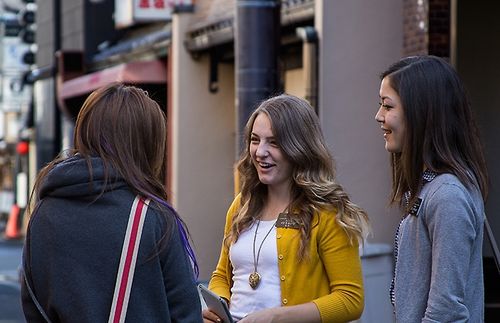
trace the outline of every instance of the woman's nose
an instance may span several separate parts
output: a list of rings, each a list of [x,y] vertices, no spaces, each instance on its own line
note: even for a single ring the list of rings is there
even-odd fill
[[[257,156],[260,157],[266,157],[268,153],[267,145],[266,144],[260,143],[257,148],[256,153]]]
[[[384,122],[384,119],[382,111],[382,106],[377,112],[375,116],[375,120],[378,122]]]

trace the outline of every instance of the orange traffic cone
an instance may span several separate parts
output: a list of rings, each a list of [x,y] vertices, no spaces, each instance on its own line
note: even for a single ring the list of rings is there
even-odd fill
[[[20,208],[16,205],[18,204],[13,204],[10,212],[5,231],[5,238],[8,239],[17,239],[20,237],[19,222],[18,224],[19,220]]]

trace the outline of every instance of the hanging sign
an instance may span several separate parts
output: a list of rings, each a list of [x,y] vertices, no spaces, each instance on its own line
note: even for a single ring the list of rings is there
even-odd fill
[[[115,0],[115,28],[121,28],[128,27],[139,23],[165,21],[171,21],[172,13],[177,6],[184,6],[192,4],[192,0]]]

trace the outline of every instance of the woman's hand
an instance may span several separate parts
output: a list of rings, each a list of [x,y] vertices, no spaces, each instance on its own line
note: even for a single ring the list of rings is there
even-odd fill
[[[287,323],[320,323],[321,319],[319,311],[313,302],[291,306],[287,306],[265,309],[248,315],[238,322],[240,323],[276,323],[280,322]]]
[[[239,323],[267,323],[278,322],[276,313],[278,309],[274,308],[271,308],[267,309],[252,313],[246,316],[241,320],[240,319]]]
[[[202,311],[202,312],[204,323],[208,323],[213,322],[219,323],[222,322],[222,321],[219,316],[218,316],[213,312],[208,309],[206,309]]]

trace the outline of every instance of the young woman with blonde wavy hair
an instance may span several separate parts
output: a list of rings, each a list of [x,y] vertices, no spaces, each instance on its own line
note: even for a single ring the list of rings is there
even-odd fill
[[[368,226],[367,215],[361,208],[351,202],[343,188],[336,183],[333,160],[325,143],[318,119],[313,109],[305,100],[289,95],[283,94],[262,102],[249,118],[245,133],[246,146],[238,165],[241,182],[241,193],[237,196],[228,210],[220,258],[209,284],[210,289],[227,300],[233,317],[241,322],[347,322],[360,317],[363,307],[363,289],[358,244],[363,241]],[[204,310],[204,322],[218,322],[218,317],[209,310]]]

